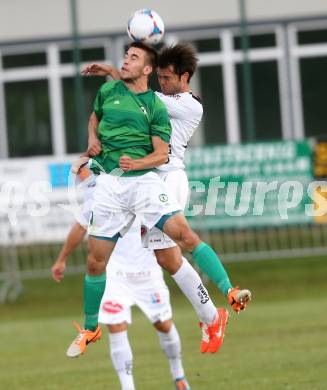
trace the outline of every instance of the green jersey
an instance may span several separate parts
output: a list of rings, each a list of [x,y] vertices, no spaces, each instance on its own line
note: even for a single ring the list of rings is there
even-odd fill
[[[152,136],[159,136],[164,142],[169,143],[171,131],[171,126],[166,108],[160,99],[156,96],[152,90],[141,93],[133,93],[121,80],[106,82],[99,90],[95,100],[93,109],[99,121],[98,132],[98,136],[102,146],[102,152],[97,156],[93,158],[92,170],[97,174],[99,165],[108,173],[114,169],[119,167],[119,160],[122,155],[127,155],[134,159],[142,158],[153,152]],[[132,176],[141,175],[151,170],[151,168],[146,170],[132,171],[124,173],[125,176]]]

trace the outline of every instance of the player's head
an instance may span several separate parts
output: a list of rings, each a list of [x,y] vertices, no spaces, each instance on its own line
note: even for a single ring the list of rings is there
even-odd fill
[[[158,56],[156,50],[149,46],[143,43],[139,42],[133,42],[129,47],[126,52],[124,57],[124,61],[121,70],[121,79],[124,81],[133,81],[142,78],[148,79],[157,66]]]
[[[163,93],[166,94],[174,94],[189,91],[189,82],[196,69],[198,60],[196,52],[192,45],[185,43],[180,43],[163,49],[159,55],[157,72],[160,85]]]

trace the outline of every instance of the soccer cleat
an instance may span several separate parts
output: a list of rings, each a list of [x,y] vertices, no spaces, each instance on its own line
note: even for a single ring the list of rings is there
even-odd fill
[[[200,326],[202,330],[202,338],[201,342],[200,349],[202,353],[210,352],[215,354],[221,346],[223,342],[225,329],[229,317],[229,313],[226,309],[222,308],[217,308],[217,317],[212,324],[200,323]]]
[[[175,381],[175,386],[176,390],[191,390],[191,388],[189,384],[185,378],[186,377],[181,377],[183,378],[177,378]]]
[[[202,331],[202,337],[200,345],[200,349],[201,353],[206,353],[208,350],[210,337],[209,336],[208,326],[206,323],[200,322],[199,325]]]
[[[101,332],[101,328],[99,325],[94,331],[85,329],[81,329],[81,328],[75,321],[73,324],[79,333],[67,350],[66,355],[69,357],[73,358],[78,357],[86,351],[86,349],[87,345],[91,342],[95,342],[101,338],[102,330]]]
[[[235,312],[239,313],[240,311],[245,309],[247,304],[251,299],[251,293],[250,291],[245,289],[241,290],[238,286],[234,288],[230,289],[227,296],[229,304],[230,304]]]

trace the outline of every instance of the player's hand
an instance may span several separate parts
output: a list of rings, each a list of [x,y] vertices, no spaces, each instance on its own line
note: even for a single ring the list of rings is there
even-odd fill
[[[89,161],[89,157],[85,156],[81,156],[79,159],[72,163],[71,169],[72,173],[78,175],[80,171],[81,167],[83,167]]]
[[[119,167],[125,172],[132,171],[130,170],[135,170],[135,159],[134,161],[131,157],[124,155],[120,157],[119,163]]]
[[[101,153],[102,149],[100,140],[96,137],[90,137],[88,141],[88,145],[87,154],[90,156],[95,156]]]
[[[96,76],[107,76],[111,74],[112,67],[109,65],[101,64],[97,63],[93,63],[93,64],[83,66],[81,70],[81,75],[85,76],[89,75]]]
[[[56,260],[56,261],[52,267],[51,270],[52,278],[58,283],[63,279],[66,266],[66,262],[60,258]]]

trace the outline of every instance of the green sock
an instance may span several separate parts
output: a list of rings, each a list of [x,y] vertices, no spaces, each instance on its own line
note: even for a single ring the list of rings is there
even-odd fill
[[[193,250],[192,255],[193,259],[200,269],[203,272],[215,283],[226,297],[229,289],[233,287],[232,286],[226,271],[217,255],[210,246],[203,242],[202,242]]]
[[[86,274],[84,280],[84,307],[85,321],[84,328],[93,331],[97,328],[98,324],[98,315],[101,301],[103,294],[105,290],[106,278],[106,271],[100,275],[94,276]]]

